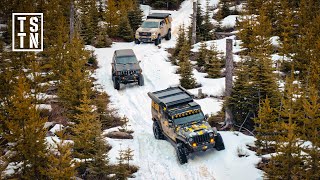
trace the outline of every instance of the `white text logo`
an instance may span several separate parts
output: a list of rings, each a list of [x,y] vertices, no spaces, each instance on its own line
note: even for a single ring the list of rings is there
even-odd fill
[[[13,13],[12,16],[12,50],[15,51],[43,51],[43,13]]]

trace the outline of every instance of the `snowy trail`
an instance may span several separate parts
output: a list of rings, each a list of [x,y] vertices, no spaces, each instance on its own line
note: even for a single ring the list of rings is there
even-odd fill
[[[151,109],[151,101],[147,94],[148,92],[163,89],[173,85],[179,85],[179,76],[173,72],[177,69],[171,63],[166,61],[168,53],[165,50],[166,47],[172,47],[175,43],[175,38],[169,41],[163,40],[160,49],[152,44],[144,44],[136,45],[133,43],[116,43],[110,48],[97,48],[87,47],[94,50],[98,60],[99,66],[94,76],[98,79],[98,83],[102,85],[104,89],[110,96],[112,106],[118,110],[119,114],[127,116],[129,120],[129,129],[134,130],[134,139],[130,140],[124,140],[106,139],[113,147],[109,153],[110,161],[116,164],[119,148],[123,149],[128,146],[134,150],[134,159],[133,163],[139,166],[140,170],[136,173],[137,179],[171,179],[180,180],[189,179],[219,179],[261,179],[261,172],[254,167],[254,163],[257,163],[259,159],[253,152],[248,151],[249,157],[241,158],[237,157],[237,148],[253,142],[255,138],[242,135],[241,133],[237,136],[231,132],[221,132],[225,142],[226,150],[222,151],[210,150],[206,152],[192,155],[187,164],[181,165],[177,161],[175,149],[169,142],[156,140],[154,138],[152,130]],[[121,89],[118,91],[113,88],[113,83],[111,79],[111,61],[114,50],[132,48],[140,61],[145,81],[145,85],[141,87],[135,84],[129,85],[121,85]],[[173,28],[177,29],[182,23],[189,24],[189,15],[192,11],[192,0],[188,0],[182,3],[181,10],[170,12],[174,20]],[[205,113],[217,112],[221,106],[221,102],[210,98],[197,101],[202,107]]]

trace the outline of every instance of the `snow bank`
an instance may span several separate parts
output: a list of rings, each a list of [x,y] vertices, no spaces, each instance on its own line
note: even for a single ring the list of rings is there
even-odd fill
[[[221,19],[220,25],[221,23],[221,27],[227,28],[231,28],[236,26],[236,19],[240,16],[238,15],[230,15],[226,17],[222,20]]]

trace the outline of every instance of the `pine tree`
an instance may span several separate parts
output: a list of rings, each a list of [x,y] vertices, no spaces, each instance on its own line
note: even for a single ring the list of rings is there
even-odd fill
[[[4,123],[8,130],[3,136],[10,143],[9,150],[15,153],[10,153],[7,158],[8,163],[14,163],[21,164],[21,166],[17,166],[13,175],[21,179],[43,179],[47,177],[46,170],[48,163],[47,152],[45,140],[45,129],[43,129],[44,123],[46,122],[46,118],[41,118],[37,109],[34,103],[34,98],[31,94],[30,85],[26,82],[26,78],[22,75],[19,75],[17,84],[14,88],[13,93],[5,107],[7,113],[6,118]]]
[[[128,10],[132,10],[133,8],[134,3],[133,1],[135,0],[118,0],[117,4],[120,12],[121,16],[126,16],[128,11]]]
[[[51,178],[54,179],[71,179],[75,176],[76,172],[75,171],[76,165],[72,157],[72,144],[66,141],[64,135],[65,131],[64,130],[58,132],[58,138],[59,136],[61,140],[60,142],[56,141],[53,140],[57,148],[53,148],[49,154],[48,158],[50,162],[48,165],[47,175]]]
[[[117,0],[108,0],[107,3],[107,8],[105,14],[106,17],[105,17],[107,25],[107,34],[111,36],[111,37],[115,37],[117,34],[118,30],[117,28],[119,24],[120,20],[120,15],[118,11],[118,9],[116,5]]]
[[[117,157],[118,163],[116,169],[116,175],[117,179],[121,179],[122,180],[127,179],[128,175],[129,177],[129,172],[126,167],[124,163],[124,159],[125,160],[123,156],[124,152],[124,151],[120,149],[119,152],[119,157]]]
[[[199,52],[196,59],[197,63],[197,66],[200,67],[204,66],[205,65],[208,53],[207,44],[205,42],[201,42],[199,50]]]
[[[181,79],[180,77],[180,82],[181,86],[187,89],[190,89],[195,88],[196,84],[195,78],[193,77],[192,66],[189,59],[189,53],[190,47],[185,39],[182,49],[179,53],[178,60],[179,58],[179,63],[178,63],[180,67],[179,66],[178,72],[180,73]]]
[[[211,22],[210,21],[210,17],[209,2],[210,1],[206,0],[206,8],[205,15],[203,17],[203,23],[201,24],[202,28],[201,27],[202,31],[202,34],[201,32],[202,39],[203,41],[207,41],[212,39],[211,31],[213,28],[213,26]]]
[[[203,40],[202,37],[203,30],[202,28],[203,20],[204,22],[203,10],[202,10],[200,2],[198,0],[197,4],[197,8],[196,23],[196,33],[197,37],[196,38],[196,42],[199,42]]]
[[[184,28],[184,24],[183,26],[179,26],[178,35],[177,41],[173,52],[172,54],[172,58],[171,59],[172,63],[176,65],[177,64],[176,59],[177,59],[180,52],[184,43],[185,43],[186,37],[185,29]]]
[[[127,165],[127,169],[130,170],[130,161],[134,160],[133,159],[133,153],[134,151],[130,148],[128,147],[127,149],[123,151],[122,156],[122,157],[126,163]]]
[[[231,13],[229,8],[228,3],[226,0],[222,0],[219,2],[220,8],[217,14],[216,18],[217,20],[221,20],[230,15]]]
[[[320,130],[320,115],[319,92],[316,88],[311,86],[312,87],[308,88],[303,97],[303,110],[304,114],[301,118],[303,122],[303,139],[312,143],[313,144],[309,146],[305,145],[302,147],[304,152],[306,153],[304,160],[306,162],[304,167],[305,173],[302,179],[318,179],[320,176],[320,151],[318,147],[320,146],[319,132]]]
[[[123,16],[120,21],[120,23],[118,29],[118,33],[119,37],[122,37],[125,41],[129,41],[128,42],[133,40],[133,32],[130,26],[130,24],[127,17],[125,16]]]
[[[135,0],[134,0],[133,5],[133,6],[132,10],[128,11],[128,19],[132,30],[135,31],[137,30],[142,23],[142,20],[143,14],[140,8],[139,3]]]
[[[221,77],[222,64],[219,55],[220,54],[217,50],[215,45],[213,44],[212,44],[209,51],[206,59],[205,70],[208,74],[207,78],[217,78]]]
[[[81,13],[80,19],[81,21],[81,34],[84,40],[85,44],[89,44],[92,45],[95,38],[98,33],[99,27],[98,29],[99,15],[98,9],[96,5],[96,1],[88,0],[82,0],[80,1],[79,2],[79,9]]]
[[[77,122],[78,123],[74,125],[73,130],[74,134],[73,138],[74,142],[74,155],[75,157],[80,159],[86,163],[84,164],[87,164],[96,152],[95,145],[96,138],[100,136],[99,131],[102,128],[99,126],[99,122],[97,119],[98,115],[93,111],[91,101],[88,96],[88,94],[85,89],[82,93],[81,104],[77,107],[78,113],[74,115],[75,122]]]
[[[256,134],[256,142],[255,142],[258,149],[257,153],[261,155],[263,151],[267,151],[271,149],[275,149],[275,143],[278,125],[277,118],[278,117],[276,113],[275,109],[270,107],[270,101],[267,97],[263,103],[262,101],[261,107],[260,105],[258,116],[254,121],[256,124],[255,130]]]
[[[108,158],[106,153],[107,151],[107,146],[100,134],[96,139],[95,146],[95,147],[97,151],[96,152],[93,157],[93,161],[89,164],[89,168],[90,174],[88,175],[88,179],[102,179],[100,180],[106,179],[109,177],[107,176],[111,173],[108,163],[109,165],[109,158]]]
[[[104,178],[110,173],[108,169],[108,159],[106,154],[107,147],[101,136],[101,124],[98,118],[98,114],[93,110],[91,98],[90,100],[87,93],[84,89],[80,105],[77,107],[78,113],[74,116],[75,122],[79,122],[71,129],[74,133],[73,139],[74,143],[74,157],[79,158],[81,162],[79,170],[80,172],[85,171],[89,171],[89,178]]]
[[[297,119],[300,113],[297,108],[300,104],[296,97],[297,97],[299,92],[295,86],[293,82],[293,75],[286,80],[286,85],[284,93],[284,96],[281,101],[282,105],[279,111],[279,123],[281,130],[278,134],[276,141],[276,155],[272,156],[270,160],[265,169],[266,175],[265,173],[266,178],[271,179],[301,179],[304,170],[301,164],[302,164],[301,143],[298,138],[300,137],[300,131],[299,125]]]
[[[243,36],[245,34],[240,33],[240,36],[249,38],[248,44],[241,44],[246,46],[245,60],[241,67],[245,67],[246,71],[239,71],[239,73],[245,73],[242,77],[246,77],[246,80],[240,80],[243,81],[248,81],[249,84],[244,85],[244,82],[235,81],[235,88],[229,102],[232,104],[233,113],[235,113],[235,122],[241,122],[246,121],[245,126],[252,130],[254,125],[252,118],[257,117],[259,107],[262,101],[267,97],[270,99],[271,107],[278,107],[280,96],[275,76],[273,73],[271,56],[272,50],[270,39],[272,31],[271,22],[267,18],[265,9],[264,8],[260,9],[260,15],[253,21],[247,19],[248,26],[253,22],[250,30],[251,31],[245,30],[246,33],[250,32],[252,34],[247,34]],[[247,88],[244,92],[236,92],[236,90],[243,91],[243,88],[239,86],[243,86]]]
[[[89,53],[83,48],[83,44],[77,36],[73,39],[72,44],[67,44],[66,51],[64,56],[65,66],[65,73],[61,75],[60,83],[58,90],[58,96],[63,107],[65,108],[67,117],[71,119],[77,111],[76,107],[80,105],[80,100],[82,96],[82,91],[85,89],[90,97],[92,93],[91,86],[93,85],[89,79],[89,74],[85,67],[86,61],[87,63]]]

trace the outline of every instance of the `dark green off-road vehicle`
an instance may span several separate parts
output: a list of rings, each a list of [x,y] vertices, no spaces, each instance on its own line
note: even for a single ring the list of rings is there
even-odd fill
[[[179,86],[180,87],[172,87],[159,91],[147,93],[152,100],[152,109],[153,131],[156,139],[167,139],[175,146],[179,162],[183,164],[188,162],[188,154],[199,151],[205,151],[209,149],[214,148],[219,151],[225,149],[223,140],[220,134],[218,133],[216,128],[212,128],[206,120],[208,118],[203,113],[199,104],[193,101],[193,95],[186,91],[183,87]]]
[[[112,62],[112,79],[114,84],[114,88],[118,90],[120,89],[120,83],[121,83],[125,84],[138,82],[139,87],[144,85],[144,80],[141,67],[139,65],[140,61],[137,60],[137,58],[132,49],[123,49],[121,50],[116,50],[113,57]]]

